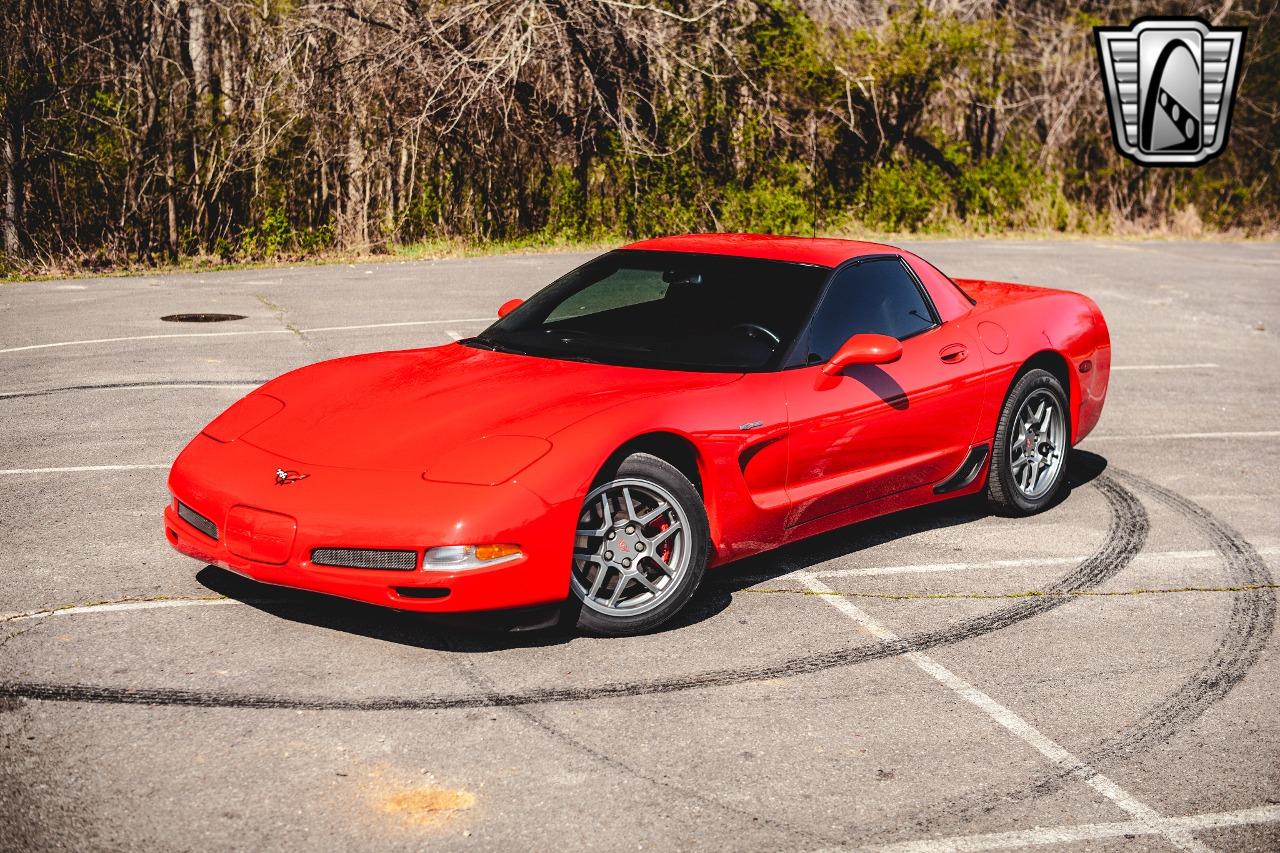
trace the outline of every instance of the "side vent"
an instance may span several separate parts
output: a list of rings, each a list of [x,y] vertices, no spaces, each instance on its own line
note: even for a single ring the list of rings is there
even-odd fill
[[[988,445],[984,444],[972,448],[961,466],[946,480],[934,486],[934,494],[942,494],[958,490],[972,484],[982,470],[987,458],[989,450]]]

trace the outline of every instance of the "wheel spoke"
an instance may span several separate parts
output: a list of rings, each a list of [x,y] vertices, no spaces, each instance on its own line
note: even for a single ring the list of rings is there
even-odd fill
[[[642,574],[636,574],[632,578],[645,587],[655,595],[660,594],[660,590],[655,584]]]
[[[636,511],[629,487],[623,487],[622,494],[626,515],[628,519],[634,521],[638,520]]]
[[[629,578],[624,575],[620,575],[616,586],[608,601],[609,607],[616,607],[622,592],[628,584]]]
[[[681,524],[677,522],[673,524],[651,538],[649,541],[651,548],[656,550],[657,546],[661,544],[671,537],[675,533],[682,529]]]
[[[590,598],[596,598],[602,586],[603,582],[608,570],[605,563],[601,562],[597,564],[598,570],[589,592]]]
[[[641,526],[646,526],[655,520],[664,513],[670,510],[670,505],[664,501],[660,501],[658,507],[652,510],[636,520]]]
[[[1042,408],[1043,415],[1038,424],[1037,430],[1043,437],[1048,430],[1050,425],[1050,419],[1053,413],[1053,407],[1046,402]]]
[[[661,557],[655,553],[651,553],[648,558],[665,574],[671,577],[674,577],[674,572],[671,566]]]

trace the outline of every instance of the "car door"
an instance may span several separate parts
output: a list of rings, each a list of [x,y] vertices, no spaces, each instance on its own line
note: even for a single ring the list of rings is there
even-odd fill
[[[982,356],[963,318],[941,324],[925,289],[898,255],[862,258],[839,269],[833,276],[800,344],[806,365],[787,371],[786,392],[790,426],[790,452],[787,489],[791,504],[786,524],[791,527],[895,493],[945,480],[963,463],[976,433],[983,395]],[[902,357],[893,363],[853,365],[834,376],[825,375],[820,368],[851,335],[860,333],[885,334],[902,341]]]

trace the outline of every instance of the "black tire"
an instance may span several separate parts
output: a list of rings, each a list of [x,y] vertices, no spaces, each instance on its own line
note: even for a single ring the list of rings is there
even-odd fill
[[[1001,411],[994,440],[988,479],[987,499],[994,512],[1007,516],[1028,516],[1042,511],[1054,502],[1066,482],[1071,447],[1070,420],[1067,397],[1059,380],[1046,370],[1036,368],[1022,375],[1010,389]],[[1025,453],[1029,442],[1024,427],[1017,417],[1024,405],[1034,397],[1035,401],[1052,400],[1061,414],[1061,440],[1050,445],[1061,453],[1061,459],[1048,483],[1037,482],[1034,490],[1030,494],[1015,477],[1011,446],[1017,454]],[[1043,444],[1035,449],[1037,453],[1043,448]]]
[[[651,632],[677,614],[688,602],[698,588],[705,573],[710,550],[709,526],[703,501],[692,483],[675,467],[651,454],[637,453],[628,456],[598,478],[592,493],[618,482],[632,482],[656,487],[655,492],[664,492],[678,504],[679,515],[664,516],[655,524],[672,526],[683,517],[681,528],[685,534],[681,542],[682,568],[653,599],[646,609],[633,615],[600,611],[583,599],[591,594],[586,588],[595,575],[580,576],[578,560],[574,564],[574,576],[569,603],[569,614],[576,617],[577,627],[587,633],[604,636],[627,636]],[[622,582],[627,596],[637,593],[643,598],[644,592],[637,579],[622,581],[622,569],[615,564],[602,583],[600,594]],[[636,557],[634,571],[644,571],[664,582],[655,562]],[[582,518],[587,519],[592,514],[591,501],[584,501]],[[614,527],[618,543],[623,540],[624,527]],[[634,535],[645,536],[652,526],[644,526]],[[586,540],[589,549],[597,545],[597,536]],[[604,570],[597,564],[588,568],[592,573]],[[646,497],[642,485],[637,488],[640,500]],[[595,607],[605,607],[606,603],[597,601]],[[665,546],[649,546],[653,552]],[[626,525],[626,519],[611,523]],[[611,522],[601,522],[603,530]]]

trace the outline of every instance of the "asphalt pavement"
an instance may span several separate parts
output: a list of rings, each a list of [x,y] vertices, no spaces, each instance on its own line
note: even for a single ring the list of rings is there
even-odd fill
[[[743,850],[870,848],[922,851],[1013,848],[1280,850],[1280,662],[1274,578],[1280,576],[1280,246],[1274,243],[1083,241],[935,241],[908,245],[949,273],[1078,289],[1098,301],[1111,327],[1115,370],[1102,422],[1076,453],[1070,495],[1052,510],[1027,520],[990,517],[976,501],[957,501],[854,526],[715,571],[678,624],[649,637],[598,640],[561,631],[508,635],[471,631],[352,603],[255,585],[172,552],[161,529],[167,466],[192,434],[254,385],[299,365],[347,354],[441,344],[482,330],[506,298],[528,295],[587,256],[559,254],[35,282],[0,286],[0,849]],[[177,312],[227,312],[245,319],[196,325],[160,321]]]

